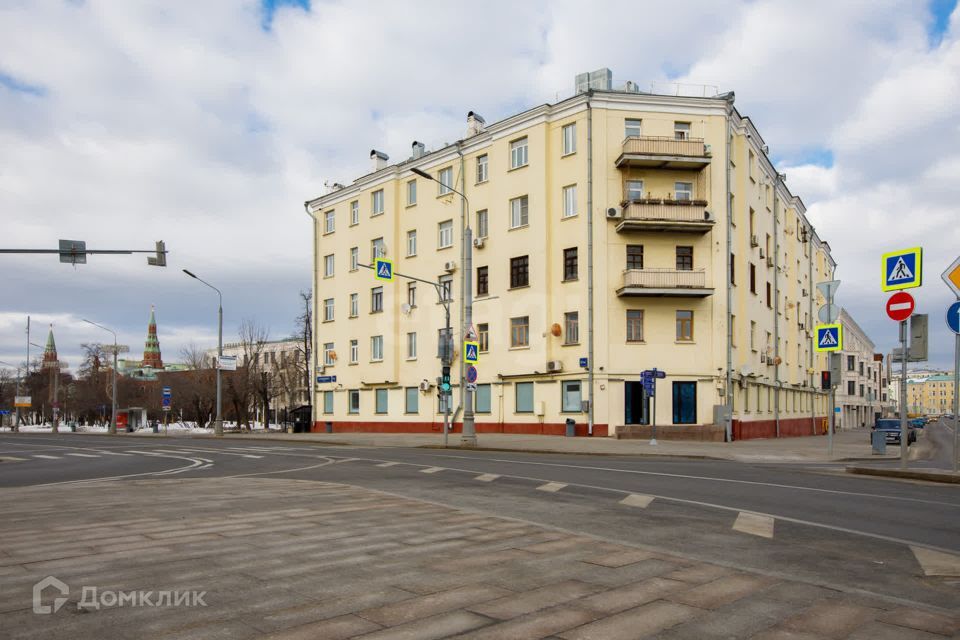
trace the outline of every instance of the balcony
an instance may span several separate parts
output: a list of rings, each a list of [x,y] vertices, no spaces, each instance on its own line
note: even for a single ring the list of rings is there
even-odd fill
[[[647,269],[628,269],[623,272],[623,284],[616,292],[618,296],[677,297],[706,297],[713,294],[713,289],[706,286],[705,270]]]
[[[699,233],[705,233],[711,230],[715,223],[713,216],[707,210],[707,201],[701,200],[640,199],[622,203],[622,218],[616,226],[616,232],[657,231],[673,231]]]
[[[711,163],[711,152],[702,139],[690,139],[680,140],[670,137],[631,136],[625,139],[623,143],[622,152],[615,162],[615,167],[638,167],[681,170],[700,170]]]

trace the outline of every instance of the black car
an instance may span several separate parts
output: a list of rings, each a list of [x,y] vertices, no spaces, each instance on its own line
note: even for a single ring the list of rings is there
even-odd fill
[[[886,443],[900,444],[901,440],[901,428],[899,419],[891,419],[878,419],[872,429],[872,431],[878,431],[884,433]],[[908,426],[908,446],[916,441],[917,437],[915,429]]]

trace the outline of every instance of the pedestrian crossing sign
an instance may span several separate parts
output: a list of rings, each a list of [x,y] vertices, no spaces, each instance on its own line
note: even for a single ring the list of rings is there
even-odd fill
[[[842,330],[842,325],[838,324],[828,324],[826,325],[818,325],[816,328],[816,343],[815,350],[819,352],[825,352],[838,351],[842,350],[843,341]]]
[[[377,257],[375,261],[375,277],[380,280],[391,281],[393,280],[393,264],[391,260],[384,258]]]
[[[464,341],[463,355],[464,363],[469,364],[477,364],[479,357],[479,343],[471,341]]]
[[[882,254],[882,290],[886,292],[919,287],[922,285],[922,248],[919,247]]]

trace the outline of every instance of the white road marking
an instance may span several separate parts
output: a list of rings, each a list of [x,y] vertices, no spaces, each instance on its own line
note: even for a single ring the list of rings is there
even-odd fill
[[[495,480],[501,476],[496,474],[484,473],[473,478],[478,481],[487,482],[491,482]]]
[[[960,576],[960,555],[951,554],[915,546],[910,546],[911,549],[924,572],[928,576]]]
[[[61,459],[61,456],[54,456],[38,454],[34,454],[33,456],[34,458],[49,459],[53,460],[56,459]]]
[[[733,529],[744,533],[772,539],[774,535],[774,518],[770,516],[747,512],[740,512],[733,525]]]
[[[129,453],[117,452],[113,451],[101,450],[95,450],[99,453],[102,454],[118,456],[127,456],[132,455]]]
[[[567,486],[567,484],[554,482],[549,482],[537,487],[537,490],[548,492],[557,492],[561,490]]]
[[[78,457],[91,458],[96,458],[100,457],[99,455],[95,455],[79,453],[66,453],[65,455]]]
[[[444,468],[442,467],[428,467],[430,468],[422,469],[419,471],[422,473],[433,474],[444,470]]]
[[[638,494],[630,494],[619,502],[621,504],[646,509],[654,499],[653,496]]]
[[[383,462],[385,463],[378,464],[375,466],[384,468],[398,465],[400,463],[394,462]]]
[[[9,456],[0,456],[0,461],[13,462],[21,461],[25,461],[27,459]]]

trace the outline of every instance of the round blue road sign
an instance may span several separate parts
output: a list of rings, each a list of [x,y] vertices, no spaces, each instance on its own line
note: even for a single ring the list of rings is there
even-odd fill
[[[471,383],[475,383],[478,378],[478,374],[477,370],[475,366],[472,365],[467,368],[466,375],[467,382]]]
[[[959,301],[952,304],[948,309],[946,316],[946,320],[948,325],[953,332],[960,334],[960,301]]]

